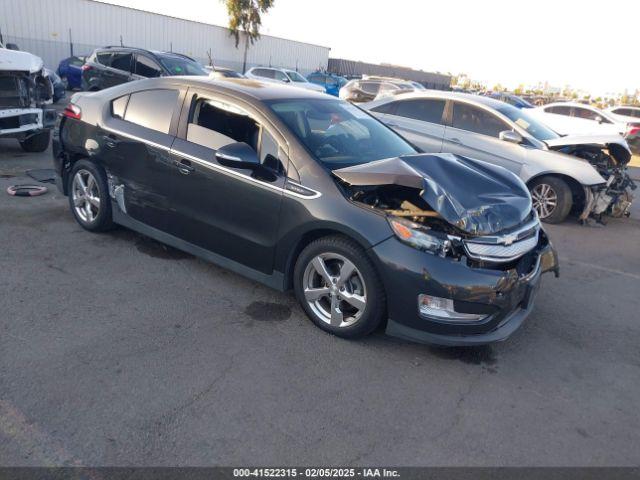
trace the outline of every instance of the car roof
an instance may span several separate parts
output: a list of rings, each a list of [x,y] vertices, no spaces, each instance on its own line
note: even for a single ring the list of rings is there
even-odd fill
[[[187,59],[192,61],[196,61],[187,55],[175,52],[171,52],[156,50],[150,50],[142,48],[137,47],[121,46],[107,46],[103,47],[99,47],[94,51],[111,51],[122,50],[136,52],[141,52],[157,56],[179,58]]]
[[[326,94],[292,86],[270,82],[264,82],[256,79],[224,77],[222,78],[212,78],[205,76],[172,76],[170,77],[156,78],[136,81],[132,82],[140,86],[146,83],[160,86],[177,82],[181,85],[194,87],[209,88],[213,87],[217,90],[254,100],[291,99],[337,99]]]
[[[501,108],[508,104],[499,100],[490,97],[457,92],[434,90],[422,90],[418,91],[410,92],[384,98],[389,101],[401,99],[416,98],[440,98],[445,99],[466,101],[474,103],[481,104],[494,109]],[[380,102],[384,104],[388,102]]]
[[[549,107],[552,106],[561,106],[574,107],[589,108],[597,110],[600,110],[596,107],[593,107],[593,106],[577,102],[553,102],[543,106],[543,108]]]

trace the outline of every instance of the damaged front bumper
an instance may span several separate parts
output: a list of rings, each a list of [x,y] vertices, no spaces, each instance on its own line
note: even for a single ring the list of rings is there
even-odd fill
[[[31,134],[37,133],[42,130],[52,128],[56,120],[57,113],[54,109],[31,108],[14,108],[10,109],[4,109],[0,110],[0,136],[21,137],[27,137]]]
[[[510,267],[505,269],[473,266],[467,261],[444,258],[417,250],[392,237],[372,249],[382,275],[387,295],[389,319],[386,330],[387,334],[413,341],[453,346],[480,345],[505,340],[517,329],[532,311],[541,276],[545,272],[553,271],[558,274],[558,256],[542,229],[537,246]],[[456,312],[481,316],[481,321],[444,321],[440,319],[426,317],[420,313],[418,297],[425,294],[446,299],[452,299]]]
[[[637,187],[633,181],[629,176],[625,169],[610,175],[605,185],[584,186],[584,207],[579,217],[580,221],[584,224],[591,216],[597,220],[601,220],[604,215],[607,215],[618,218],[630,216],[630,209],[635,196],[633,192]]]

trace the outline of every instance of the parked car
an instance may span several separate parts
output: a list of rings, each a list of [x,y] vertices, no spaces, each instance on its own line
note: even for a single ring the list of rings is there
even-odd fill
[[[471,157],[504,167],[519,176],[530,189],[536,211],[542,220],[551,223],[562,222],[574,207],[580,212],[579,219],[585,222],[590,215],[600,220],[603,215],[628,216],[635,185],[628,175],[626,165],[631,157],[627,143],[620,135],[600,136],[568,136],[562,137],[529,114],[532,109],[519,109],[513,106],[487,97],[449,92],[431,91],[422,93],[407,94],[370,103],[362,106],[425,152],[446,152]]]
[[[208,73],[211,78],[245,78],[244,75],[232,69],[221,67],[205,66],[204,68]]]
[[[330,73],[320,71],[316,71],[307,76],[307,80],[312,83],[319,85],[325,89],[326,93],[338,97],[340,88],[347,83],[347,79],[341,76]]]
[[[491,92],[486,95],[495,99],[512,105],[517,108],[534,108],[534,106],[526,100],[514,94],[503,92]]]
[[[67,90],[78,89],[82,88],[82,67],[85,62],[85,56],[71,56],[60,61],[57,69],[57,73]]]
[[[350,81],[341,88],[339,94],[339,98],[355,103],[360,103],[372,101],[376,99],[408,92],[419,90],[413,83],[399,79],[383,77],[366,76],[361,79],[355,79]]]
[[[55,123],[56,111],[48,107],[52,103],[53,91],[52,84],[45,73],[42,59],[28,52],[19,51],[17,47],[10,49],[5,48],[0,42],[0,138],[14,138],[18,140],[23,150],[30,152],[43,152],[49,147],[51,129]]]
[[[562,135],[613,135],[617,134],[625,136],[632,126],[640,126],[640,118],[636,125],[618,119],[611,114],[592,106],[574,102],[557,102],[532,109],[529,113],[534,116]]]
[[[52,97],[53,103],[57,103],[60,100],[65,97],[66,90],[65,86],[60,77],[52,70],[45,68],[44,71],[45,75],[51,83],[53,92]]]
[[[386,322],[387,333],[414,340],[454,345],[475,345],[506,339],[532,310],[541,273],[558,269],[557,256],[537,218],[525,185],[513,174],[500,167],[454,155],[420,154],[412,145],[370,115],[347,102],[307,90],[242,79],[217,80],[181,77],[143,80],[98,92],[77,94],[61,116],[54,137],[54,163],[59,189],[68,196],[71,212],[83,229],[98,232],[119,224],[281,290],[292,288],[304,311],[318,327],[342,337],[361,337]]]
[[[632,152],[637,155],[640,155],[640,107],[628,106],[620,106],[616,107],[612,107],[606,111],[618,120],[626,123],[630,126],[625,137],[629,145]]]
[[[82,89],[86,91],[95,91],[139,79],[167,76],[184,75],[207,76],[208,72],[197,62],[188,56],[176,53],[155,51],[126,47],[105,47],[94,50],[82,67]]]
[[[245,72],[246,77],[267,82],[291,85],[296,87],[323,93],[325,92],[324,87],[310,82],[299,73],[293,70],[265,67],[254,67]]]

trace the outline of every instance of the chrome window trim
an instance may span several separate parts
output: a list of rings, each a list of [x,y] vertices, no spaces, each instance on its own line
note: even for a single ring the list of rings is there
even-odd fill
[[[314,195],[305,196],[284,188],[266,183],[234,170],[202,159],[186,153],[142,138],[131,134],[110,128],[103,125],[102,128],[106,131],[119,135],[171,153],[178,156],[186,158],[206,168],[213,169],[240,179],[246,182],[253,183],[261,187],[280,192],[286,195],[302,199],[309,200],[317,199],[323,195],[319,192],[301,184],[293,181],[287,178],[285,181],[299,186],[312,192]]]

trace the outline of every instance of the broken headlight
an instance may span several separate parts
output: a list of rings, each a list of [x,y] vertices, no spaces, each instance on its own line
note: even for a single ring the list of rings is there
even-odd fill
[[[388,221],[394,233],[399,240],[417,249],[425,251],[444,257],[451,251],[451,241],[445,237],[439,235],[431,230],[427,230],[421,225],[399,217],[389,217]]]

